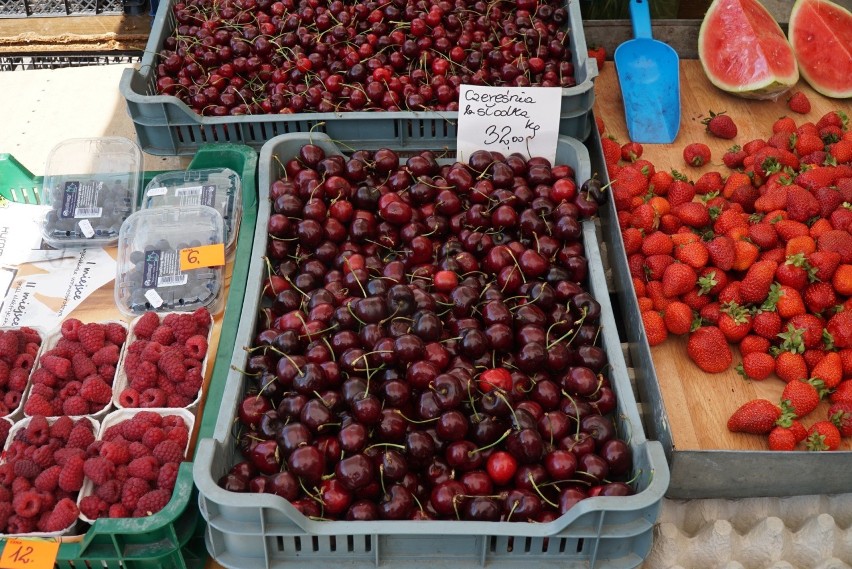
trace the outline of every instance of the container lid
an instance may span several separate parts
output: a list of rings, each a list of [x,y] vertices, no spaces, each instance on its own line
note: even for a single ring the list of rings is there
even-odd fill
[[[94,138],[68,139],[54,146],[47,159],[43,187],[43,200],[48,207],[42,222],[42,234],[45,241],[53,247],[98,246],[117,244],[121,224],[135,210],[142,179],[142,154],[138,146],[131,140],[121,137]]]
[[[225,168],[165,172],[155,176],[148,184],[143,195],[142,208],[151,208],[167,206],[179,206],[206,205],[218,210],[224,219],[226,249],[229,253],[233,248],[235,242],[242,210],[241,203],[241,178],[235,171]]]
[[[149,310],[161,312],[174,311],[192,311],[200,307],[207,307],[211,313],[217,313],[223,295],[225,254],[223,218],[217,210],[207,205],[181,207],[167,206],[137,211],[130,216],[121,227],[119,238],[117,272],[115,284],[115,300],[118,307],[125,315],[137,315]]]

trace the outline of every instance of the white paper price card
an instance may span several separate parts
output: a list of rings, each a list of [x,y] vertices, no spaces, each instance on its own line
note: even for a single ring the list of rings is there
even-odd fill
[[[555,162],[562,94],[562,88],[546,87],[494,87],[464,85],[460,87],[457,135],[458,139],[457,160],[466,161],[475,150],[497,151],[505,155],[517,152],[526,157],[543,157]]]

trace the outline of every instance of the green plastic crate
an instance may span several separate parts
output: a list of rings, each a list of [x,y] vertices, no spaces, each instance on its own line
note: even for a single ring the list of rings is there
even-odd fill
[[[79,569],[83,567],[96,567],[106,569],[201,569],[208,559],[203,537],[205,524],[197,508],[197,491],[194,487],[191,462],[184,462],[180,467],[172,499],[163,510],[147,518],[97,520],[79,541],[62,543],[56,561],[57,569]],[[247,146],[231,144],[201,146],[190,164],[189,169],[225,167],[241,173],[243,211],[232,277],[230,285],[213,374],[206,395],[205,412],[199,419],[198,439],[212,436],[232,356],[245,290],[258,210],[257,193],[257,153]],[[42,178],[34,175],[10,154],[0,154],[0,197],[18,203],[41,204]],[[158,172],[146,172],[144,177],[146,185]]]

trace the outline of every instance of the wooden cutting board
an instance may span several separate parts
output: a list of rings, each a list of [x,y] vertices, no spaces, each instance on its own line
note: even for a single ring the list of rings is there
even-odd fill
[[[787,108],[785,94],[775,100],[760,101],[743,99],[720,91],[708,81],[698,60],[686,60],[680,62],[682,119],[679,135],[672,145],[645,144],[642,157],[652,162],[657,170],[675,169],[694,181],[704,172],[716,170],[726,176],[729,171],[722,162],[722,155],[729,146],[771,136],[773,121],[784,115],[792,116],[798,124],[808,121],[815,122],[829,110],[842,110],[852,115],[852,102],[822,97],[802,81],[793,89],[803,91],[813,104],[809,115],[796,115]],[[727,419],[740,405],[753,398],[764,398],[778,402],[785,383],[773,375],[763,381],[746,381],[733,370],[740,361],[738,350],[734,349],[734,363],[728,371],[718,374],[707,374],[694,365],[686,354],[686,337],[671,337],[663,344],[651,349],[676,450],[768,450],[766,437],[731,433],[726,428]],[[615,66],[612,61],[607,61],[596,80],[595,114],[603,120],[606,126],[605,136],[609,134],[621,143],[629,141]],[[733,140],[722,140],[709,135],[701,121],[709,115],[709,109],[718,112],[724,111],[733,118],[738,127],[738,136]],[[688,166],[682,158],[682,149],[691,142],[704,142],[713,150],[711,163],[701,168]],[[828,405],[822,402],[821,406],[802,421],[807,426],[825,418]],[[845,439],[841,450],[852,450],[852,440]]]

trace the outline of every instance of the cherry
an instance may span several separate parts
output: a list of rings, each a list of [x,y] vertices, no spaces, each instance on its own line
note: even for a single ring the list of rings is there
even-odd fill
[[[335,474],[344,486],[351,490],[356,490],[364,487],[373,481],[374,473],[373,462],[362,454],[355,454],[338,462],[335,468]]]
[[[508,391],[512,389],[512,380],[510,372],[504,368],[492,368],[481,373],[478,379],[478,387],[484,394],[496,388],[504,391]]]
[[[491,454],[488,458],[486,465],[487,472],[496,485],[503,486],[509,483],[514,477],[517,471],[518,463],[514,456],[507,452],[503,451],[498,451]]]
[[[289,470],[298,476],[305,479],[308,483],[315,484],[319,483],[324,473],[325,467],[325,459],[322,453],[315,447],[307,445],[296,448],[289,456],[287,462]]]

